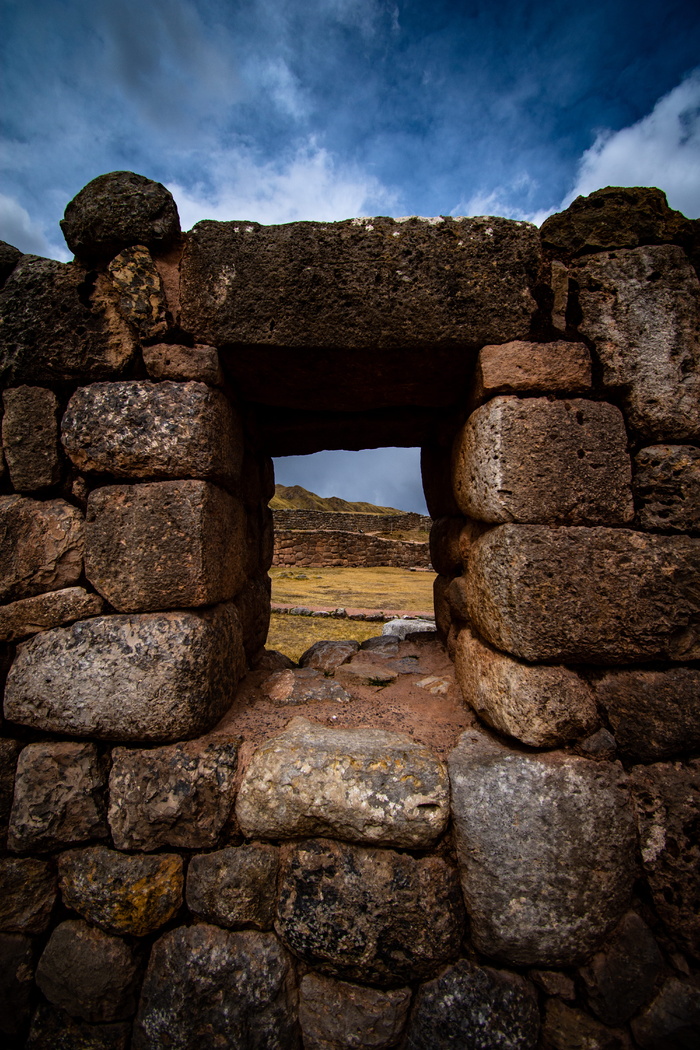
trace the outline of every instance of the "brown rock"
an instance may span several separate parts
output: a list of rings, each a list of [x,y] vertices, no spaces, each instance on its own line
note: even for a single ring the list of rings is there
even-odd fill
[[[127,1022],[117,1022],[110,1024],[96,1025],[90,1024],[78,1018],[73,1018],[63,1010],[58,1009],[47,1003],[40,1002],[33,1018],[26,1046],[27,1050],[128,1050],[131,1032],[131,1024]]]
[[[70,624],[76,621],[96,616],[103,612],[105,603],[99,595],[88,592],[83,587],[69,587],[13,602],[0,608],[0,639],[8,641],[16,641],[46,630]]]
[[[211,386],[222,386],[224,379],[216,347],[199,344],[191,347],[160,343],[148,347],[144,347],[142,351],[144,361],[149,377],[155,380],[177,380],[184,381],[191,380],[205,383]]]
[[[2,288],[20,260],[23,254],[20,250],[4,241],[0,241],[0,289]]]
[[[19,754],[22,748],[22,744],[15,740],[7,738],[0,738],[0,847],[5,848],[6,838],[14,791],[15,772]]]
[[[261,930],[272,929],[275,907],[275,895],[279,862],[277,847],[263,843],[254,843],[248,846],[231,847],[212,853],[195,856],[190,861],[187,877],[187,905],[192,913],[202,919],[220,926],[231,928],[249,925]]]
[[[411,989],[380,990],[337,981],[308,972],[300,983],[299,1019],[302,1030],[305,1050],[349,1050],[360,1047],[382,1050],[396,1046],[400,1039],[406,1020],[411,999]]]
[[[0,930],[10,933],[39,934],[45,932],[49,924],[57,893],[55,875],[47,862],[33,858],[7,858],[0,859]]]
[[[264,573],[256,576],[248,581],[236,597],[234,603],[241,625],[243,644],[247,661],[251,666],[265,644],[269,630],[270,612],[271,581],[268,575]]]
[[[572,1001],[576,999],[576,991],[574,981],[564,973],[558,971],[530,970],[527,976],[549,996],[557,996],[562,999]]]
[[[264,649],[253,665],[255,670],[264,670],[272,672],[295,669],[296,665],[289,657],[277,650],[272,650]]]
[[[317,669],[326,672],[332,672],[342,664],[346,663],[360,649],[359,642],[352,640],[340,640],[338,641],[318,641],[312,644],[301,656],[299,660],[300,667],[307,667]]]
[[[433,522],[430,531],[430,553],[431,563],[435,571],[441,575],[448,576],[461,572],[462,566],[460,540],[460,535],[465,525],[464,519],[460,517],[441,517]]]
[[[643,1050],[688,1050],[697,1044],[700,1037],[700,987],[697,981],[682,981],[672,976],[664,984],[659,993],[649,1006],[636,1018],[632,1021],[632,1030],[636,1041]]]
[[[78,583],[82,570],[84,537],[82,516],[78,510],[63,500],[57,499],[42,502],[15,495],[0,497],[0,601],[8,602],[71,586]]]
[[[156,856],[126,855],[102,846],[66,851],[59,857],[59,883],[64,904],[89,922],[111,933],[140,937],[153,932],[172,919],[182,904],[184,878],[182,857],[175,855],[160,854]]]
[[[53,391],[40,387],[20,386],[3,392],[4,412],[2,422],[2,437],[3,449],[13,487],[17,492],[30,492],[57,483],[61,476],[59,453],[57,411],[58,403]]]
[[[8,847],[14,851],[32,850],[41,852],[96,838],[104,838],[107,834],[104,797],[107,775],[107,763],[99,754],[94,744],[69,742],[28,744],[21,752],[17,766],[14,798],[8,834]]]
[[[452,608],[448,596],[448,591],[452,581],[448,576],[437,575],[433,582],[433,604],[435,616],[435,627],[442,639],[446,639],[452,625]]]
[[[210,848],[216,846],[221,832],[231,812],[234,798],[234,778],[237,761],[237,741],[211,737],[149,750],[115,748],[112,753],[113,763],[110,778],[109,820],[115,846],[120,849],[152,851],[163,846],[188,849]]]
[[[458,636],[455,654],[456,676],[464,699],[485,722],[501,732],[513,737],[532,747],[555,747],[590,733],[596,726],[598,719],[593,692],[587,682],[576,673],[562,666],[534,665],[522,663],[484,644],[467,627]]]
[[[632,1050],[631,1043],[625,1030],[607,1028],[584,1012],[567,1006],[558,999],[554,998],[547,1001],[542,1035],[544,1050]]]
[[[641,450],[635,457],[634,490],[637,503],[640,526],[645,529],[663,531],[697,531],[700,525],[700,449],[693,446],[656,445]]]
[[[639,761],[652,761],[695,750],[700,746],[700,671],[693,668],[670,667],[664,670],[628,670],[610,671],[595,683],[596,697],[606,712],[621,752]]]
[[[41,991],[52,1004],[88,1021],[96,1023],[118,1021],[129,1017],[135,1012],[141,966],[138,953],[119,937],[114,937],[79,920],[67,920],[60,924],[53,932],[37,966],[36,981]]]
[[[0,1032],[11,1036],[20,1033],[29,1017],[34,967],[32,942],[30,938],[21,935],[0,933]]]
[[[618,1025],[628,1021],[651,995],[657,978],[663,965],[663,959],[656,943],[648,927],[636,913],[631,911],[625,915],[602,950],[594,955],[585,967],[580,971],[586,985],[589,1006],[606,1025]]]
[[[623,418],[616,406],[580,399],[553,402],[546,398],[497,397],[473,412],[455,441],[453,479],[455,496],[463,513],[484,522],[516,521],[525,523],[620,524],[631,521],[634,511],[630,486],[631,468]]]
[[[579,326],[580,333],[592,342],[602,369],[603,388],[621,392],[628,424],[642,437],[655,442],[693,440],[700,436],[700,343],[696,337],[700,321],[700,285],[696,274],[682,249],[671,244],[601,254],[587,258],[575,266],[572,272],[580,286],[579,300],[583,318]]]
[[[136,330],[141,340],[156,338],[163,335],[168,328],[166,302],[160,275],[154,264],[148,249],[142,245],[136,245],[120,252],[109,264],[108,272],[117,290],[119,310],[121,314]]]
[[[560,340],[549,343],[533,343],[519,340],[499,345],[483,346],[479,353],[474,382],[474,399],[480,403],[497,394],[540,393],[579,393],[589,391],[592,385],[590,352],[585,344],[568,342]]]
[[[74,464],[81,471],[107,473],[120,478],[176,478],[191,477],[231,482],[239,476],[242,457],[242,440],[240,422],[223,394],[200,383],[131,381],[90,385],[79,389],[70,400],[62,425],[63,446]]]
[[[316,702],[336,701],[343,703],[351,701],[352,697],[339,682],[329,679],[319,670],[312,668],[298,669],[284,669],[273,673],[263,681],[261,687],[266,696],[277,706],[296,706]]]
[[[282,849],[282,867],[276,928],[283,941],[308,964],[325,974],[389,987],[427,977],[458,954],[463,930],[463,908],[455,869],[439,856],[426,856],[419,859],[395,851],[371,849],[328,840],[312,839]]]
[[[451,580],[446,590],[445,595],[452,614],[451,618],[453,622],[468,621],[469,615],[467,601],[466,578],[460,575]]]
[[[700,540],[683,537],[668,537],[610,528],[557,528],[506,524],[490,530],[472,546],[467,579],[469,615],[476,629],[494,646],[526,660],[588,662],[609,664],[656,659],[685,660],[700,657],[700,634],[696,625],[700,608]]]

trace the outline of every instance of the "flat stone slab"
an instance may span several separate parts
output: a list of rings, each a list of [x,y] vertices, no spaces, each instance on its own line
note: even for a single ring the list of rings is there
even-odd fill
[[[83,566],[84,530],[83,517],[79,510],[62,499],[40,501],[16,495],[0,497],[0,602],[10,602],[79,584]]]
[[[325,702],[329,700],[345,703],[352,701],[352,697],[340,683],[326,677],[321,670],[313,668],[304,668],[300,669],[285,669],[272,673],[265,681],[262,686],[263,691],[276,706],[299,706],[314,702]]]
[[[581,393],[589,390],[592,384],[590,352],[585,344],[559,340],[548,343],[538,343],[516,340],[504,344],[483,346],[479,353],[476,370],[474,398],[479,402],[498,394],[543,393]]]
[[[16,641],[38,633],[101,614],[104,610],[105,604],[101,596],[87,591],[81,587],[70,587],[31,597],[22,599],[0,607],[0,641]]]
[[[296,717],[282,734],[272,738],[256,750],[245,773],[237,798],[236,813],[240,825],[247,837],[288,838],[309,835],[322,835],[352,841],[421,849],[433,843],[445,828],[449,813],[449,792],[446,768],[429,749],[405,736],[380,730],[326,728]]]

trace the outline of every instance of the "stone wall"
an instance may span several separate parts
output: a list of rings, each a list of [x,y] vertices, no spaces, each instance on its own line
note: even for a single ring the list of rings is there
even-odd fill
[[[389,566],[402,568],[421,567],[428,568],[430,564],[430,552],[428,543],[404,542],[353,532],[335,530],[313,531],[276,529],[273,565],[316,567],[346,566],[363,567]]]
[[[77,260],[66,265],[2,250],[0,369],[4,391],[0,565],[4,718],[0,743],[0,1026],[10,1047],[110,1047],[385,1048],[658,1048],[695,1045],[700,1033],[700,925],[697,912],[700,652],[700,287],[695,270],[699,230],[651,190],[601,190],[536,228],[504,219],[367,220],[282,226],[205,222],[181,236],[174,204],[165,188],[127,172],[92,182],[67,208],[64,231]],[[465,702],[478,717],[445,762],[404,734],[370,728],[338,729],[302,718],[253,750],[239,744],[235,716],[215,730],[247,665],[258,663],[266,632],[272,550],[270,451],[413,443],[421,436],[438,624],[452,654]]]
[[[300,530],[337,530],[355,532],[368,532],[372,533],[392,531],[429,530],[432,524],[430,517],[412,512],[390,515],[384,515],[299,509],[279,510],[274,509],[273,514],[275,529]]]

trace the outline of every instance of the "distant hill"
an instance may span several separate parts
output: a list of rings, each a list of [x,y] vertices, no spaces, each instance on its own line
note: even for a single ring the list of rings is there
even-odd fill
[[[403,512],[394,508],[378,506],[365,502],[350,502],[338,497],[323,498],[299,486],[285,486],[279,484],[275,485],[275,494],[268,505],[274,510],[287,510],[296,509],[384,515],[402,514]]]

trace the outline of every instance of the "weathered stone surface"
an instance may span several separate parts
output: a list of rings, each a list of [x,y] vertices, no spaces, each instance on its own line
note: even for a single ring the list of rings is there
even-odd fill
[[[21,646],[8,676],[5,692],[5,715],[10,720],[39,729],[109,740],[164,742],[194,736],[214,726],[232,701],[234,689],[245,668],[238,620],[232,605],[223,604],[208,610],[102,616],[39,634]]]
[[[78,1018],[73,1018],[66,1012],[42,1001],[38,1006],[32,1021],[26,1046],[27,1050],[128,1050],[132,1024],[128,1022],[118,1022],[101,1025],[90,1024]]]
[[[636,1041],[643,1050],[690,1050],[697,1045],[700,1038],[700,986],[696,981],[683,981],[671,976],[664,984],[659,993],[649,1006],[636,1018],[632,1021],[632,1030]]]
[[[373,653],[377,655],[390,658],[398,656],[399,648],[399,638],[395,636],[385,636],[381,635],[367,639],[360,644],[360,651]]]
[[[614,758],[617,748],[615,737],[603,726],[595,732],[579,741],[577,745],[577,751],[587,757],[601,758],[602,759]]]
[[[568,1001],[574,1001],[576,997],[576,990],[574,982],[570,977],[559,971],[537,970],[529,970],[527,976],[549,996],[555,996]]]
[[[655,445],[643,449],[636,454],[633,484],[637,505],[640,526],[645,529],[664,531],[697,531],[700,527],[700,449],[693,446]]]
[[[595,683],[596,697],[606,712],[618,746],[623,754],[641,761],[652,761],[692,751],[700,746],[700,671],[693,668],[670,667],[664,670],[628,670],[610,671]]]
[[[98,615],[103,612],[105,604],[101,597],[80,587],[69,587],[13,602],[0,608],[0,640],[16,641],[44,631]]]
[[[697,817],[700,806],[700,759],[694,759],[687,764],[667,763],[635,767],[630,775],[637,811],[642,861],[658,913],[678,943],[700,959],[700,889],[697,876],[700,865],[700,843],[697,833]]]
[[[700,539],[651,535],[623,529],[574,527],[553,529],[540,526],[507,524],[490,530],[472,546],[466,588],[470,617],[478,632],[496,647],[530,661],[550,660],[612,664],[655,659],[688,660],[700,657],[699,611]]]
[[[242,503],[223,489],[208,482],[190,480],[157,482],[151,484],[108,486],[94,490],[89,496],[86,519],[85,572],[89,581],[119,612],[137,612],[215,604],[233,597],[245,583],[245,516]]]
[[[411,999],[411,989],[380,990],[339,981],[308,972],[300,983],[299,1019],[302,1031],[305,1050],[349,1050],[360,1047],[375,1050],[388,1050],[399,1042],[405,1023]]]
[[[466,598],[466,580],[464,576],[460,575],[451,580],[448,585],[445,592],[445,597],[450,608],[452,622],[463,621],[468,621],[469,616]]]
[[[224,738],[206,738],[149,750],[114,749],[110,786],[109,821],[116,849],[137,849],[149,851],[165,846],[189,849],[214,847],[232,808],[234,796],[234,778],[237,761],[237,742]]]
[[[624,1030],[607,1028],[598,1021],[582,1011],[567,1006],[558,999],[551,999],[547,1002],[542,1034],[544,1050],[632,1050],[628,1035]]]
[[[214,347],[200,344],[191,347],[160,343],[143,348],[142,352],[145,366],[151,379],[158,380],[168,379],[185,381],[190,380],[198,381],[213,386],[221,386],[224,378],[219,359],[218,350]]]
[[[154,945],[144,983],[132,1043],[133,1050],[159,1050],[166,1045],[172,1050],[190,1050],[195,1046],[235,1047],[243,1050],[298,1050],[300,1043],[296,1014],[296,993],[291,959],[272,933],[249,931],[233,932],[204,924],[180,927],[165,934]]]
[[[287,946],[307,963],[327,975],[384,986],[401,985],[411,980],[429,978],[439,966],[456,958],[463,934],[463,907],[456,870],[440,856],[427,856],[419,859],[389,850],[371,849],[328,840],[312,839],[283,848],[276,929]]]
[[[22,257],[23,253],[20,250],[4,241],[0,241],[0,290],[6,282],[6,281]]]
[[[41,387],[21,386],[3,391],[2,441],[4,454],[13,487],[17,492],[31,492],[59,481],[61,476],[59,453],[57,412],[58,402],[53,392]]]
[[[83,517],[77,509],[60,498],[43,502],[15,495],[0,497],[0,601],[8,602],[71,586],[78,583],[82,571],[84,539]]]
[[[582,399],[554,401],[544,398],[497,397],[473,412],[455,441],[453,482],[456,500],[464,514],[485,522],[563,523],[572,524],[622,524],[631,520],[634,512],[631,490],[631,467],[623,416],[615,406]]]
[[[68,246],[75,255],[89,265],[110,260],[122,249],[135,244],[142,244],[157,252],[165,251],[178,240],[180,233],[179,215],[171,193],[161,184],[129,171],[118,171],[99,176],[87,184],[68,204],[60,224]]]
[[[462,517],[441,517],[433,522],[430,531],[430,557],[432,566],[437,573],[448,576],[461,572],[462,565],[459,538],[465,523]]]
[[[455,426],[438,442],[433,437],[430,444],[424,438],[421,449],[421,480],[429,515],[434,519],[446,516],[458,516],[460,512],[455,501],[451,481],[451,450]]]
[[[593,691],[581,676],[562,666],[534,665],[522,663],[488,646],[476,637],[467,627],[459,633],[455,653],[455,666],[457,681],[465,700],[488,725],[533,747],[555,747],[590,733],[597,726],[598,718]]]
[[[409,634],[417,633],[432,632],[436,629],[434,621],[416,618],[410,619],[402,619],[391,620],[384,624],[382,631],[383,636],[392,636],[404,641]]]
[[[472,964],[464,958],[419,988],[409,1022],[405,1050],[446,1050],[459,1045],[473,1050],[533,1050],[538,1045],[539,1015],[535,990],[528,982],[518,975]]]
[[[120,478],[176,478],[189,477],[229,481],[238,478],[242,459],[242,439],[240,422],[224,395],[200,383],[129,381],[93,385],[81,388],[71,397],[62,425],[62,439],[65,450],[80,471],[107,473]]]
[[[628,791],[622,767],[558,753],[533,756],[510,751],[478,731],[466,731],[449,759],[453,814],[462,886],[471,922],[471,936],[478,949],[488,955],[511,963],[544,966],[568,965],[585,957],[598,946],[628,904],[635,871],[635,832]]]
[[[352,640],[334,640],[325,641],[321,640],[314,643],[303,653],[299,660],[300,667],[308,667],[318,669],[324,672],[333,672],[336,668],[350,659],[359,649],[359,642]]]
[[[254,843],[248,846],[231,847],[212,853],[195,856],[190,861],[187,877],[187,904],[191,912],[200,918],[220,926],[233,928],[250,925],[262,930],[272,929],[275,907],[275,894],[279,861],[277,847],[262,843]]]
[[[156,338],[163,335],[168,328],[166,302],[160,275],[154,264],[148,249],[142,245],[136,245],[122,251],[109,263],[108,271],[117,290],[120,313],[133,325],[142,340]]]
[[[66,920],[54,930],[37,966],[36,981],[41,991],[51,1003],[73,1015],[93,1023],[120,1021],[132,1015],[136,1010],[141,961],[136,950],[119,937],[112,936],[79,920]]]
[[[433,843],[445,828],[449,814],[449,788],[446,768],[429,749],[406,736],[381,730],[326,728],[296,717],[284,731],[257,748],[245,773],[236,802],[237,819],[247,837],[278,838],[319,835],[352,841],[421,849]]]
[[[22,744],[15,740],[7,738],[0,738],[0,847],[4,848],[5,844],[14,791],[15,772],[19,754],[22,748]]]
[[[33,977],[34,971],[32,941],[27,937],[17,934],[0,933],[0,1031],[8,1035],[15,1035],[21,1031],[29,1016]]]
[[[94,744],[71,742],[29,744],[21,751],[17,766],[14,797],[8,834],[8,847],[15,851],[45,851],[88,840],[104,838],[107,834],[104,794],[107,776],[107,765]]]
[[[64,904],[89,922],[113,934],[143,936],[153,932],[174,917],[182,902],[184,878],[182,857],[176,855],[160,854],[156,856],[128,855],[100,846],[64,852],[59,859],[59,883]]]
[[[55,874],[47,862],[33,858],[7,858],[0,859],[0,930],[10,933],[36,934],[44,932],[48,926],[57,895]]]
[[[481,402],[497,394],[540,393],[580,393],[590,390],[592,384],[590,352],[584,344],[560,340],[549,343],[535,343],[518,340],[503,344],[486,346],[479,351],[474,382],[474,400]]]
[[[108,277],[89,275],[78,266],[25,255],[8,280],[0,296],[0,381],[4,385],[33,384],[67,380],[92,381],[109,378],[123,373],[135,356],[136,346],[134,333],[118,311],[115,289]]]
[[[284,654],[277,650],[273,650],[263,649],[253,666],[257,670],[265,670],[271,672],[294,669],[296,665],[293,660]]]
[[[276,706],[299,706],[314,702],[336,701],[342,703],[350,702],[352,697],[339,682],[328,678],[319,670],[311,668],[284,669],[271,674],[262,684],[261,689]]]
[[[601,254],[588,258],[573,268],[572,273],[580,285],[579,302],[583,317],[578,330],[592,342],[602,367],[603,387],[621,392],[628,422],[638,434],[653,441],[694,439],[700,435],[700,286],[694,270],[682,249],[671,244]]]
[[[657,977],[663,964],[662,956],[649,928],[635,912],[630,911],[623,918],[601,951],[595,954],[581,971],[586,987],[589,1006],[605,1024],[616,1026],[630,1019],[651,995]]]
[[[252,665],[264,646],[269,632],[271,581],[266,572],[250,579],[235,598],[234,604],[239,616],[241,626],[243,646],[248,664]]]

